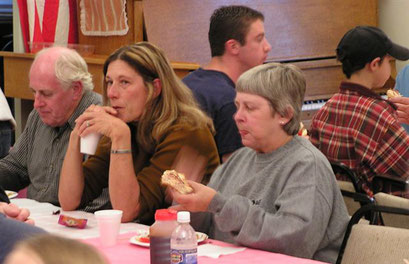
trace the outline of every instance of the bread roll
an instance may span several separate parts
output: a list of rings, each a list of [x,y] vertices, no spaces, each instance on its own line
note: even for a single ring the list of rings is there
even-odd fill
[[[176,172],[175,170],[165,170],[161,178],[161,182],[162,184],[170,186],[175,189],[182,194],[188,194],[192,192],[193,192],[193,190],[187,182],[185,177],[184,174]]]
[[[387,96],[389,99],[395,97],[401,97],[401,94],[396,90],[391,89],[387,90]]]

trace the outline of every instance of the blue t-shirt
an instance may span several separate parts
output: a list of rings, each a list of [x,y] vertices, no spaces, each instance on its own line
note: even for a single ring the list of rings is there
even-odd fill
[[[215,136],[215,140],[218,150],[220,156],[230,153],[243,146],[241,140],[241,138],[234,120],[233,116],[236,111],[236,107],[234,101],[236,95],[235,84],[225,73],[219,71],[207,70],[200,68],[199,69],[191,73],[184,78],[183,81],[193,92],[196,99],[202,108],[213,120],[216,132]]]
[[[405,97],[409,97],[409,65],[406,65],[398,74],[396,80],[395,88],[401,95]],[[402,125],[409,134],[409,125],[407,124],[402,124]]]

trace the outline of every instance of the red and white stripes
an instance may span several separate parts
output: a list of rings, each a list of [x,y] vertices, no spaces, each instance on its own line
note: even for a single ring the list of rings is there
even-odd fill
[[[77,43],[78,41],[76,0],[17,0],[20,16],[20,21],[23,37],[24,44],[26,52],[31,52],[29,43],[55,43],[63,45],[69,43]]]

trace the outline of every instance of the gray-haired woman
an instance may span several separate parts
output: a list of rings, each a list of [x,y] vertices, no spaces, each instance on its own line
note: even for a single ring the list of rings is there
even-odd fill
[[[190,182],[194,190],[192,194],[182,195],[173,191],[174,199],[180,204],[177,208],[197,212],[209,212],[197,218],[196,227],[206,232],[213,238],[279,253],[329,262],[335,262],[349,218],[338,186],[330,165],[325,156],[306,139],[297,135],[306,83],[301,71],[295,66],[272,63],[253,68],[242,75],[238,80],[236,100],[237,111],[234,117],[245,147],[235,152],[229,160],[215,171],[208,186]]]

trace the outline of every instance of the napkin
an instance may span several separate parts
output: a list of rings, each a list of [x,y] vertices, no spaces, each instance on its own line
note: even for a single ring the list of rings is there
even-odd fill
[[[198,245],[198,256],[205,256],[213,258],[217,258],[221,255],[225,255],[232,254],[242,251],[246,248],[242,247],[228,247],[209,244]]]

